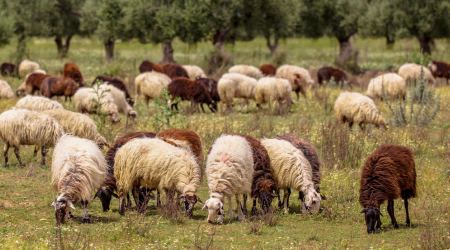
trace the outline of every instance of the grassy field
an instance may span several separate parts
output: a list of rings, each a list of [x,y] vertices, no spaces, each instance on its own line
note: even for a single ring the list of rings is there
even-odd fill
[[[21,154],[28,166],[20,168],[11,153],[11,163],[9,168],[0,167],[0,249],[39,249],[56,248],[73,249],[88,248],[109,249],[113,248],[130,249],[315,249],[343,248],[410,249],[414,248],[443,249],[450,247],[450,88],[441,83],[436,89],[441,101],[441,108],[435,120],[427,127],[408,126],[399,128],[392,126],[386,131],[370,127],[364,132],[357,129],[351,130],[336,123],[331,107],[341,89],[331,86],[313,90],[294,104],[290,113],[284,116],[276,116],[269,110],[258,111],[254,104],[227,115],[206,113],[189,114],[184,111],[171,118],[171,126],[195,130],[201,136],[206,153],[217,136],[223,133],[239,133],[262,137],[270,137],[283,133],[292,132],[312,142],[317,148],[323,163],[321,190],[328,198],[322,202],[323,212],[312,216],[301,215],[296,195],[292,196],[293,205],[289,214],[275,213],[273,217],[258,220],[239,222],[227,219],[224,225],[209,225],[206,221],[206,212],[200,210],[201,204],[194,211],[194,219],[169,219],[159,214],[151,200],[151,208],[146,216],[141,216],[132,211],[121,217],[117,212],[118,200],[113,200],[112,211],[103,214],[99,200],[94,200],[90,205],[90,213],[94,219],[92,224],[82,224],[78,219],[70,221],[59,229],[55,227],[54,210],[50,205],[56,195],[50,186],[50,166],[38,167],[39,159],[32,158],[32,147],[22,147]],[[410,211],[413,227],[393,230],[383,204],[383,233],[367,235],[358,200],[360,169],[365,159],[375,148],[384,143],[394,143],[408,146],[414,151],[418,178],[418,198],[410,200]],[[110,73],[131,81],[137,73],[137,67],[141,60],[147,58],[156,61],[160,58],[160,46],[142,45],[135,42],[117,44],[117,61],[108,64],[103,61],[103,51],[100,43],[85,39],[75,39],[68,60],[78,64],[89,82],[98,74]],[[386,49],[384,40],[358,39],[355,44],[360,48],[361,64],[366,69],[382,69],[394,68],[407,61],[419,61],[416,40],[401,40],[390,50]],[[286,56],[286,62],[312,68],[332,63],[338,47],[333,39],[322,38],[318,40],[296,39],[287,40],[282,46]],[[112,142],[116,135],[132,130],[146,130],[155,131],[168,125],[158,122],[160,106],[153,104],[147,107],[139,100],[136,106],[139,116],[136,122],[125,128],[125,122],[115,125],[104,123],[100,117],[95,117],[102,133]],[[52,74],[57,74],[66,60],[56,59],[56,51],[53,42],[47,39],[35,39],[29,42],[29,57],[37,61]],[[227,48],[233,55],[235,63],[260,64],[269,60],[263,39],[250,42],[241,42]],[[189,63],[206,66],[206,59],[212,45],[204,43],[191,47],[175,42],[175,58],[181,63]],[[433,58],[450,61],[450,44],[448,40],[439,40]],[[14,46],[10,45],[0,49],[0,61],[10,60],[13,56]],[[405,214],[400,202],[396,202],[396,218],[404,226]],[[392,114],[385,103],[376,101],[387,120],[392,119]],[[16,104],[14,100],[0,100],[0,112]],[[205,201],[208,195],[207,184],[203,183],[199,192],[200,197]],[[16,88],[20,83],[20,79],[6,78]],[[78,207],[74,214],[79,217],[83,210]],[[73,109],[73,104],[68,102],[63,105],[69,109]],[[364,91],[356,87],[353,91]]]

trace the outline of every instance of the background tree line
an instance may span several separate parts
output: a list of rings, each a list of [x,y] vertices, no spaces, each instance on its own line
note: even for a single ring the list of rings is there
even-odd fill
[[[430,54],[433,49],[435,38],[450,37],[450,0],[220,0],[30,0],[0,0],[0,45],[9,43],[14,36],[17,41],[16,57],[18,61],[22,59],[26,50],[26,41],[32,37],[48,37],[54,40],[58,55],[62,58],[66,57],[70,49],[71,41],[74,36],[95,37],[103,42],[106,60],[113,60],[116,40],[136,39],[143,43],[161,44],[162,54],[162,62],[175,62],[172,42],[177,38],[186,43],[193,44],[203,41],[210,41],[214,47],[209,64],[218,65],[226,63],[227,54],[223,45],[240,40],[251,40],[258,36],[264,37],[268,51],[272,56],[277,53],[280,40],[291,37],[302,37],[317,38],[323,36],[335,37],[339,44],[339,52],[334,63],[353,71],[358,71],[358,51],[352,44],[352,39],[355,35],[385,37],[387,46],[393,45],[397,38],[410,37],[416,38],[423,53]]]

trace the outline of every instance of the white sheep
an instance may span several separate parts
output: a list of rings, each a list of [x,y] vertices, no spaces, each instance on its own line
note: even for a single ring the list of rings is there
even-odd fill
[[[190,151],[177,147],[158,138],[138,138],[128,142],[119,149],[115,156],[114,171],[119,199],[119,213],[123,215],[125,211],[125,197],[133,188],[136,185],[150,189],[165,190],[168,204],[173,204],[173,199],[175,192],[180,193],[183,199],[188,203],[197,201],[196,193],[200,184],[201,172],[195,157]],[[191,208],[186,210],[187,215],[191,215],[194,204],[185,204],[185,206]]]
[[[28,95],[18,100],[15,106],[15,108],[32,110],[35,111],[41,111],[53,109],[64,109],[64,107],[58,102],[45,97]]]
[[[150,99],[154,99],[160,97],[163,90],[167,88],[171,80],[167,75],[154,71],[150,72],[146,72],[139,75],[135,78],[135,84],[137,95],[142,95],[144,98],[147,105],[148,105]]]
[[[257,80],[253,78],[237,73],[225,73],[218,82],[217,88],[221,100],[225,103],[227,110],[231,110],[234,98],[243,98],[247,104],[249,99],[254,99],[254,95],[257,84]]]
[[[398,74],[402,77],[407,81],[411,81],[411,80],[415,81],[420,79],[422,77],[430,84],[434,84],[435,80],[432,74],[429,69],[425,66],[413,63],[406,63],[401,66],[398,70]]]
[[[264,76],[260,69],[254,66],[250,65],[234,65],[227,71],[230,73],[237,73],[241,74],[257,79],[258,79]]]
[[[188,75],[191,80],[195,80],[198,78],[205,78],[206,76],[205,71],[204,73],[203,69],[198,66],[194,65],[182,65],[182,66],[186,71],[188,74]]]
[[[5,166],[7,166],[8,160],[8,153],[10,146],[14,147],[14,152],[20,165],[23,165],[19,153],[19,145],[35,145],[41,148],[42,158],[41,164],[45,166],[45,160],[47,148],[54,145],[59,137],[64,133],[63,129],[59,123],[53,118],[48,115],[24,109],[13,109],[3,112],[0,116],[0,139],[5,142],[4,154],[5,162]]]
[[[3,99],[9,99],[14,98],[15,95],[11,87],[6,81],[2,80],[0,80],[0,98]]]
[[[309,162],[304,155],[301,150],[298,149],[289,142],[281,139],[262,139],[261,142],[268,152],[273,172],[279,189],[285,189],[294,188],[295,190],[300,191],[305,195],[302,209],[304,213],[308,212],[315,213],[319,211],[321,198],[314,188],[314,184],[312,180],[312,170]],[[287,202],[282,202],[285,206],[283,211],[288,212]]]
[[[136,111],[133,108],[127,101],[126,97],[124,92],[110,84],[101,84],[100,86],[99,84],[98,89],[102,92],[109,92],[112,96],[117,107],[119,112],[123,113],[130,117],[136,117],[137,115]],[[96,89],[98,87],[93,88]]]
[[[53,203],[55,210],[56,221],[58,225],[64,223],[64,219],[69,216],[70,209],[75,209],[74,204],[80,202],[84,209],[83,217],[83,222],[89,222],[87,207],[88,203],[93,199],[95,193],[105,181],[107,170],[107,165],[104,157],[101,151],[93,141],[69,135],[64,135],[58,141],[55,147],[53,154],[51,169],[52,176],[51,183],[55,191],[57,191],[57,197]]]
[[[255,90],[255,100],[258,107],[265,103],[269,103],[269,107],[272,102],[278,102],[278,111],[280,114],[283,110],[284,105],[288,110],[292,103],[291,94],[292,88],[288,80],[282,78],[272,77],[264,77],[259,79]]]
[[[112,122],[119,122],[120,120],[118,108],[111,93],[108,91],[98,91],[94,88],[82,87],[77,90],[73,97],[75,106],[75,109],[83,113],[95,113],[98,111],[104,114],[109,115]],[[97,106],[100,105],[100,107]]]
[[[251,147],[247,140],[241,136],[229,135],[222,135],[215,141],[207,158],[206,173],[210,195],[203,208],[208,210],[208,223],[218,222],[222,224],[224,216],[224,202],[225,196],[228,200],[230,217],[232,212],[231,201],[232,195],[235,195],[238,211],[239,219],[243,218],[243,213],[240,200],[238,195],[247,195],[251,193],[251,188],[253,179],[254,167],[253,155]]]
[[[42,112],[56,119],[63,128],[65,132],[75,136],[88,139],[97,142],[95,143],[101,147],[108,144],[107,143],[106,139],[98,132],[96,124],[89,116],[80,113],[62,109],[55,109],[51,110],[47,110]]]
[[[282,78],[287,79],[291,83],[292,89],[296,94],[298,100],[299,96],[299,92],[300,93],[305,96],[306,94],[306,90],[311,87],[314,83],[314,82],[309,72],[309,71],[304,68],[292,65],[283,65],[278,68],[276,72],[276,76]]]
[[[18,73],[20,78],[22,78],[26,76],[31,73],[35,72],[36,70],[40,69],[40,65],[38,63],[25,59],[19,64]]]
[[[352,127],[353,123],[357,123],[363,130],[366,123],[373,124],[378,127],[382,126],[386,129],[386,123],[384,119],[378,110],[373,100],[366,96],[356,92],[349,92],[345,91],[340,94],[336,100],[334,105],[334,109],[336,116],[339,121],[345,122],[349,122],[349,126]]]
[[[406,80],[399,75],[395,73],[387,73],[382,75],[381,75],[371,79],[369,83],[366,95],[373,98],[382,98],[386,97],[397,98],[405,98],[406,94]]]

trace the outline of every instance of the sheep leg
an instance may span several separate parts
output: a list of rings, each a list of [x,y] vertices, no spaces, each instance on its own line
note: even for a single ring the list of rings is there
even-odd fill
[[[254,216],[257,214],[257,201],[255,197],[253,200],[252,213],[251,211],[253,217]]]
[[[404,205],[406,213],[406,226],[410,227],[411,226],[409,214],[408,201],[408,199],[404,199]]]
[[[119,197],[119,214],[123,216],[124,214],[125,216],[125,198],[123,194],[120,194]]]
[[[157,207],[160,208],[161,206],[161,204],[160,193],[158,189],[155,191],[157,191],[157,195],[156,199]]]
[[[394,200],[388,200],[388,203],[387,210],[390,216],[392,225],[395,227],[393,228],[397,228],[399,227],[394,214]]]
[[[91,221],[90,216],[89,218],[87,206],[88,206],[88,201],[81,201],[81,203],[83,207],[83,215],[82,219],[83,223],[90,223]]]
[[[286,205],[286,208],[289,209],[289,200],[291,193],[291,189],[289,188],[285,190],[287,191]]]
[[[300,90],[298,88],[296,91],[295,89],[296,98],[297,96],[297,102],[300,98],[300,95],[299,94]]]
[[[248,213],[247,208],[247,198],[248,198],[247,194],[243,194],[243,198],[242,209],[245,216],[247,216]]]
[[[4,147],[4,154],[3,152],[4,158],[4,167],[6,168],[8,164],[8,152],[10,147],[9,143],[5,143],[7,144]]]
[[[281,209],[283,208],[283,204],[281,200],[280,194],[280,190],[278,189],[277,188],[276,195],[277,193],[278,204],[278,208]]]
[[[231,196],[227,196],[227,201],[229,205],[228,214],[229,218],[231,219],[233,216],[233,211],[232,204],[231,199],[232,201]]]
[[[285,189],[283,195],[283,203],[284,213],[286,213],[287,214],[289,209],[288,200],[288,190],[290,189]]]
[[[245,217],[242,210],[243,210],[241,202],[239,198],[239,196],[237,193],[235,196],[237,212],[238,216],[238,220],[241,221],[245,219]]]
[[[42,146],[41,149],[41,158],[42,156],[41,162],[41,166],[44,166],[46,163],[46,155],[47,151],[46,146]]]
[[[126,204],[127,208],[131,208],[131,204],[132,206],[131,202],[131,198],[129,193],[127,193],[127,203]]]
[[[35,145],[33,153],[33,157],[36,157],[37,155],[37,151],[38,153],[39,148],[40,147],[36,146]]]
[[[360,122],[359,125],[360,129],[364,131],[365,129],[365,124],[362,122]]]
[[[14,147],[14,152],[17,160],[20,166],[24,166],[23,162],[21,160],[19,151],[19,147],[15,146]]]

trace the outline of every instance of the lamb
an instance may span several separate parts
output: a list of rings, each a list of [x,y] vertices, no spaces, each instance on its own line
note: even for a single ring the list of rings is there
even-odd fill
[[[403,64],[398,70],[398,74],[402,77],[408,82],[409,81],[416,81],[420,79],[422,77],[430,84],[434,84],[435,80],[429,69],[424,66],[412,63],[406,63],[408,64]]]
[[[16,91],[16,96],[20,96],[25,94],[30,95],[34,94],[36,92],[40,92],[40,87],[42,83],[45,78],[50,77],[44,72],[35,72],[30,74],[25,77],[25,80],[19,87]]]
[[[431,61],[428,66],[434,78],[445,78],[447,84],[449,83],[450,75],[450,64],[442,61]]]
[[[238,211],[238,219],[244,218],[244,208],[238,196],[251,194],[254,172],[254,161],[252,148],[246,139],[240,136],[232,135],[221,135],[214,143],[207,158],[206,171],[210,196],[202,208],[208,210],[208,216],[207,221],[210,223],[218,222],[223,224],[224,214],[224,198],[226,197],[230,206],[229,211],[230,217],[232,212],[231,201],[232,195],[235,195]]]
[[[264,76],[260,69],[254,66],[248,65],[234,65],[236,66],[232,66],[228,71],[230,73],[237,73],[245,75],[252,78],[258,79]]]
[[[194,156],[190,152],[172,145],[158,138],[137,138],[123,145],[117,152],[115,158],[114,175],[116,179],[117,188],[119,199],[119,212],[122,216],[125,211],[124,195],[131,191],[135,185],[151,189],[165,190],[168,204],[173,204],[173,199],[175,192],[181,193],[185,201],[185,207],[192,208],[185,211],[188,216],[192,216],[192,209],[195,204],[186,204],[192,201],[196,203],[197,199],[196,192],[200,184],[200,169]]]
[[[134,105],[134,101],[129,92],[125,84],[121,79],[113,77],[105,76],[100,75],[95,78],[91,85],[94,86],[97,82],[109,84],[124,92],[126,99],[129,105],[132,106]]]
[[[199,66],[193,65],[183,65],[182,67],[184,68],[188,75],[190,80],[195,80],[199,78],[206,78],[206,75],[204,71]]]
[[[42,82],[40,86],[40,89],[41,95],[50,99],[55,96],[64,96],[66,101],[71,99],[71,98],[75,93],[79,87],[78,83],[73,80],[72,78],[66,77],[46,77]]]
[[[102,153],[95,143],[89,140],[69,135],[64,135],[58,140],[53,153],[53,157],[51,169],[52,175],[51,183],[55,191],[57,191],[57,197],[53,203],[55,210],[55,216],[57,225],[64,223],[66,217],[70,216],[70,209],[75,209],[74,204],[80,202],[84,209],[83,217],[83,222],[90,222],[87,208],[88,204],[93,198],[94,192],[104,183],[106,175],[107,167],[106,162]]]
[[[45,165],[45,160],[47,147],[54,146],[58,138],[62,136],[64,132],[63,129],[57,121],[48,115],[24,109],[14,109],[3,112],[0,116],[0,138],[5,144],[4,152],[3,154],[5,161],[5,168],[8,163],[8,153],[10,146],[14,147],[14,152],[19,165],[23,166],[19,153],[19,145],[35,145],[41,148],[41,157],[42,155],[41,165]]]
[[[27,95],[27,96],[24,97],[18,100],[15,106],[15,108],[32,110],[35,111],[41,111],[53,109],[64,109],[64,108],[59,102],[51,100],[45,97]]]
[[[361,176],[359,201],[362,206],[368,233],[373,233],[381,228],[380,211],[380,205],[386,200],[388,200],[387,210],[390,216],[392,225],[396,228],[399,227],[394,214],[394,199],[403,198],[406,212],[406,225],[411,226],[409,215],[408,204],[408,199],[416,196],[416,177],[415,164],[412,152],[407,148],[403,146],[397,145],[384,144],[377,148],[367,159],[363,167]]]
[[[70,78],[74,80],[77,84],[78,82],[79,87],[83,87],[84,85],[84,81],[83,77],[79,68],[76,64],[72,63],[66,63],[64,66],[63,72],[63,76],[66,78]]]
[[[361,129],[365,129],[365,124],[373,124],[377,127],[381,126],[386,128],[386,122],[378,110],[373,100],[368,97],[356,92],[351,92],[343,91],[338,97],[334,105],[334,109],[336,116],[338,120],[344,123],[348,122],[350,129],[353,125],[353,123],[357,123]]]
[[[302,213],[317,213],[320,206],[321,198],[315,189],[312,179],[312,171],[310,163],[304,155],[303,152],[287,141],[282,139],[262,139],[261,142],[263,146],[267,149],[271,163],[273,173],[277,182],[278,188],[285,189],[293,188],[298,191],[302,191],[304,195],[304,201],[302,207]],[[283,200],[283,204],[285,204],[284,210],[287,214],[289,204]],[[286,194],[283,198],[287,198]]]
[[[182,100],[189,100],[191,103],[191,107],[197,107],[198,110],[198,103],[204,113],[205,111],[203,107],[203,104],[207,104],[210,110],[214,113],[217,109],[217,105],[212,99],[209,93],[207,88],[202,84],[198,83],[197,80],[192,80],[182,77],[174,78],[168,86],[168,90],[171,97],[171,108],[178,110],[178,102],[173,102],[175,98],[179,97]]]
[[[372,98],[384,98],[388,97],[393,98],[400,98],[405,99],[406,95],[406,81],[399,75],[395,73],[387,73],[376,77],[370,80],[366,94],[368,96]]]
[[[83,87],[79,88],[73,97],[74,99],[75,109],[83,113],[93,113],[100,112],[108,115],[113,123],[119,122],[120,120],[118,108],[114,101],[113,97],[110,92],[97,93],[98,91],[92,88]],[[100,107],[97,106],[100,105]]]
[[[111,95],[114,101],[114,103],[117,107],[119,112],[123,113],[129,117],[135,118],[137,115],[136,111],[130,106],[126,100],[126,98],[124,92],[110,84],[102,84],[98,86],[94,86],[94,89],[98,89],[100,93],[106,93],[107,95]]]
[[[0,99],[9,99],[14,98],[15,95],[12,89],[9,84],[5,81],[4,80],[0,80]]]
[[[53,109],[47,110],[42,112],[52,117],[60,123],[65,132],[78,137],[88,139],[93,141],[101,148],[106,145],[108,145],[106,139],[98,132],[96,123],[88,116],[83,114],[63,109]]]
[[[259,79],[255,89],[255,100],[258,107],[260,108],[262,104],[267,103],[271,104],[271,102],[278,101],[278,113],[280,114],[284,111],[288,111],[292,103],[291,95],[292,89],[290,84],[288,80],[282,78],[270,77],[264,77]]]
[[[319,84],[321,85],[330,81],[333,79],[334,81],[342,87],[345,82],[348,82],[348,78],[346,73],[340,69],[328,66],[326,66],[320,68],[317,73],[318,81]]]
[[[225,104],[228,111],[230,111],[232,107],[234,97],[235,98],[244,98],[248,103],[248,99],[254,99],[256,86],[257,86],[257,80],[253,78],[237,73],[225,73],[221,78],[218,83],[217,87],[220,98]]]
[[[264,76],[274,76],[276,75],[276,71],[277,69],[274,65],[270,64],[262,64],[259,68],[261,72]]]
[[[150,99],[159,98],[162,92],[169,84],[171,80],[167,75],[157,72],[153,71],[151,72],[143,73],[139,75],[135,78],[135,83],[137,94],[143,96],[147,105],[148,105]]]
[[[0,72],[2,76],[14,76],[16,73],[16,65],[12,63],[5,62],[0,65]]]
[[[289,65],[282,65],[277,69],[276,76],[282,78],[287,79],[291,83],[292,89],[296,94],[297,95],[297,99],[299,99],[299,93],[300,93],[304,96],[306,96],[306,90],[311,86],[315,83],[314,82],[309,72],[305,69],[297,66]]]
[[[22,78],[26,76],[28,74],[32,73],[37,70],[40,69],[40,65],[38,63],[25,59],[19,64],[18,73],[19,77]]]

